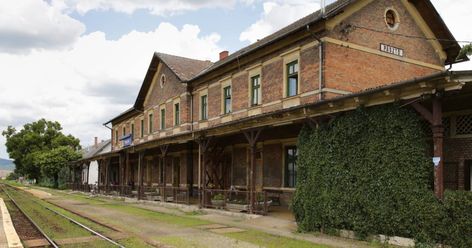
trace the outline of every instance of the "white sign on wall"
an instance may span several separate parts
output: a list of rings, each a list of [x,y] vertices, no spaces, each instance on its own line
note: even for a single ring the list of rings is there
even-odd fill
[[[402,57],[404,56],[404,51],[403,49],[394,47],[389,45],[383,44],[381,42],[380,47],[380,51],[391,54]]]

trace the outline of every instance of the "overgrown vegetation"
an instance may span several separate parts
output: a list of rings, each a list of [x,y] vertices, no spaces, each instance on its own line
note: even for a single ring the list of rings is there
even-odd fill
[[[25,124],[19,132],[13,127],[10,126],[1,133],[6,139],[6,145],[10,158],[14,159],[15,165],[15,174],[18,176],[23,176],[29,179],[36,179],[36,181],[41,182],[45,185],[49,185],[57,188],[59,184],[60,171],[67,166],[69,162],[81,158],[77,151],[80,149],[79,140],[71,135],[66,135],[62,133],[62,128],[60,123],[42,119],[36,122]]]
[[[433,165],[427,155],[427,144],[418,119],[415,113],[395,105],[387,105],[366,109],[359,109],[339,117],[330,123],[313,130],[306,128],[301,132],[298,142],[299,151],[298,166],[298,181],[292,207],[300,229],[304,231],[320,231],[329,232],[339,228],[353,230],[362,239],[371,234],[381,234],[416,238],[418,243],[429,244],[442,241],[455,247],[471,247],[472,235],[462,232],[471,229],[470,215],[470,204],[472,197],[470,193],[447,193],[444,202],[437,201],[432,190],[432,177]],[[462,206],[469,206],[468,210]]]

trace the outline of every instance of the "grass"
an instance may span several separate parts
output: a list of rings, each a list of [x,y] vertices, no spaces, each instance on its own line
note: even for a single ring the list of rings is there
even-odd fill
[[[104,208],[121,212],[166,224],[175,225],[181,227],[193,227],[208,224],[212,224],[212,222],[198,219],[197,216],[203,214],[198,211],[187,213],[181,216],[158,212],[134,206],[130,203],[126,203],[121,200],[112,199],[104,197],[96,197],[90,198],[89,196],[78,193],[72,193],[65,191],[40,188],[43,190],[52,193],[57,196],[79,201],[93,205],[99,205]],[[274,248],[276,247],[299,248],[323,248],[328,246],[315,244],[311,242],[307,241],[274,235],[254,230],[243,231],[245,232],[221,234],[223,236],[229,238],[250,243],[262,247]],[[201,247],[203,245],[184,236],[162,236],[155,239],[162,243],[177,247]],[[147,244],[135,238],[127,240],[128,244],[122,243],[128,247],[147,247]],[[374,244],[371,244],[372,247],[378,247]]]
[[[91,197],[81,194],[71,194],[62,192],[57,190],[45,189],[41,189],[53,194],[62,196],[69,199],[76,200],[87,203],[93,205],[100,205],[105,208],[117,210],[126,213],[153,219],[164,223],[169,224],[176,225],[184,227],[189,227],[208,224],[212,224],[210,222],[198,219],[192,216],[195,216],[201,215],[201,213],[197,211],[191,212],[183,216],[174,215],[170,214],[166,214],[133,206],[122,201],[118,200],[99,197],[89,198]]]
[[[106,207],[104,208],[114,209],[122,212],[139,216],[156,220],[160,222],[163,222],[167,224],[171,224],[180,226],[185,227],[189,227],[208,224],[212,224],[210,222],[203,220],[198,219],[191,216],[179,216],[170,214],[166,214],[154,211],[131,206],[123,204],[106,204],[102,206]]]
[[[165,236],[157,239],[158,242],[165,244],[170,245],[177,248],[185,248],[189,247],[194,248],[203,248],[207,246],[203,246],[197,242],[189,240],[185,238],[178,236]]]
[[[64,218],[59,216],[44,208],[39,202],[33,201],[31,196],[27,196],[23,193],[13,190],[7,190],[10,194],[17,202],[22,208],[43,230],[54,239],[58,239],[78,237],[84,237],[92,235],[87,231],[70,222]]]
[[[95,241],[85,243],[69,244],[65,245],[61,245],[61,247],[68,248],[87,248],[91,247],[98,248],[115,248],[116,246],[104,240],[93,240]],[[136,238],[127,238],[118,241],[120,244],[126,247],[134,247],[145,248],[149,248],[153,247],[142,241]]]
[[[273,248],[283,247],[286,248],[325,248],[330,246],[318,245],[308,241],[299,240],[273,235],[258,231],[252,230],[247,231],[234,233],[223,234],[226,236],[235,239],[251,243],[262,247]]]

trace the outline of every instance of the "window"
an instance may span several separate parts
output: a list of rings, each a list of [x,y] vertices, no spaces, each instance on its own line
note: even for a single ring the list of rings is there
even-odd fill
[[[260,104],[260,93],[261,95],[260,86],[260,75],[258,75],[251,78],[251,106],[255,106]]]
[[[176,126],[180,125],[180,105],[181,104],[177,103],[175,104],[174,105],[174,125]]]
[[[207,102],[207,95],[203,95],[205,96],[201,96],[201,120],[206,120],[208,119]]]
[[[122,136],[123,138],[126,134],[126,127],[123,127],[122,130]]]
[[[115,143],[118,143],[118,130],[115,130]]]
[[[153,115],[152,113],[148,115],[148,130],[149,134],[152,134],[153,132]]]
[[[166,112],[165,114],[165,109],[161,109],[161,120],[160,118],[161,126],[161,130],[164,130],[166,128],[165,123],[165,118],[166,118],[165,116]]]
[[[144,136],[144,121],[142,118],[140,124],[141,130],[140,137],[143,138]]]
[[[224,99],[224,114],[227,114],[231,112],[231,94],[232,94],[231,90],[231,86],[228,86],[223,89]]]
[[[388,8],[385,13],[385,22],[387,26],[390,30],[395,30],[398,28],[399,24],[399,18],[398,14],[395,9],[389,8]]]
[[[134,139],[135,127],[133,122],[131,125],[131,134],[133,139]]]
[[[295,146],[285,147],[285,186],[291,188],[297,187],[296,186],[296,175],[297,169],[296,162],[298,154],[297,148]]]
[[[163,88],[166,82],[166,78],[165,74],[162,74],[160,80],[160,87]]]
[[[287,97],[289,97],[294,96],[298,94],[298,62],[297,60],[287,64]]]

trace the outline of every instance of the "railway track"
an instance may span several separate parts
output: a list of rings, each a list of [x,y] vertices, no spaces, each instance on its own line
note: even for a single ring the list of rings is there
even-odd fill
[[[3,192],[9,199],[13,204],[28,220],[34,227],[44,238],[50,246],[56,248],[61,247],[56,240],[51,237],[39,224],[34,220],[14,198],[10,193],[9,190],[13,190],[17,191],[17,189],[3,183],[0,187]],[[98,237],[108,243],[112,246],[117,247],[124,248],[124,246],[117,242],[111,239],[99,232],[94,230],[91,228],[83,224],[76,220],[40,203],[32,198],[28,200],[30,200],[55,215],[60,217],[77,226]]]

